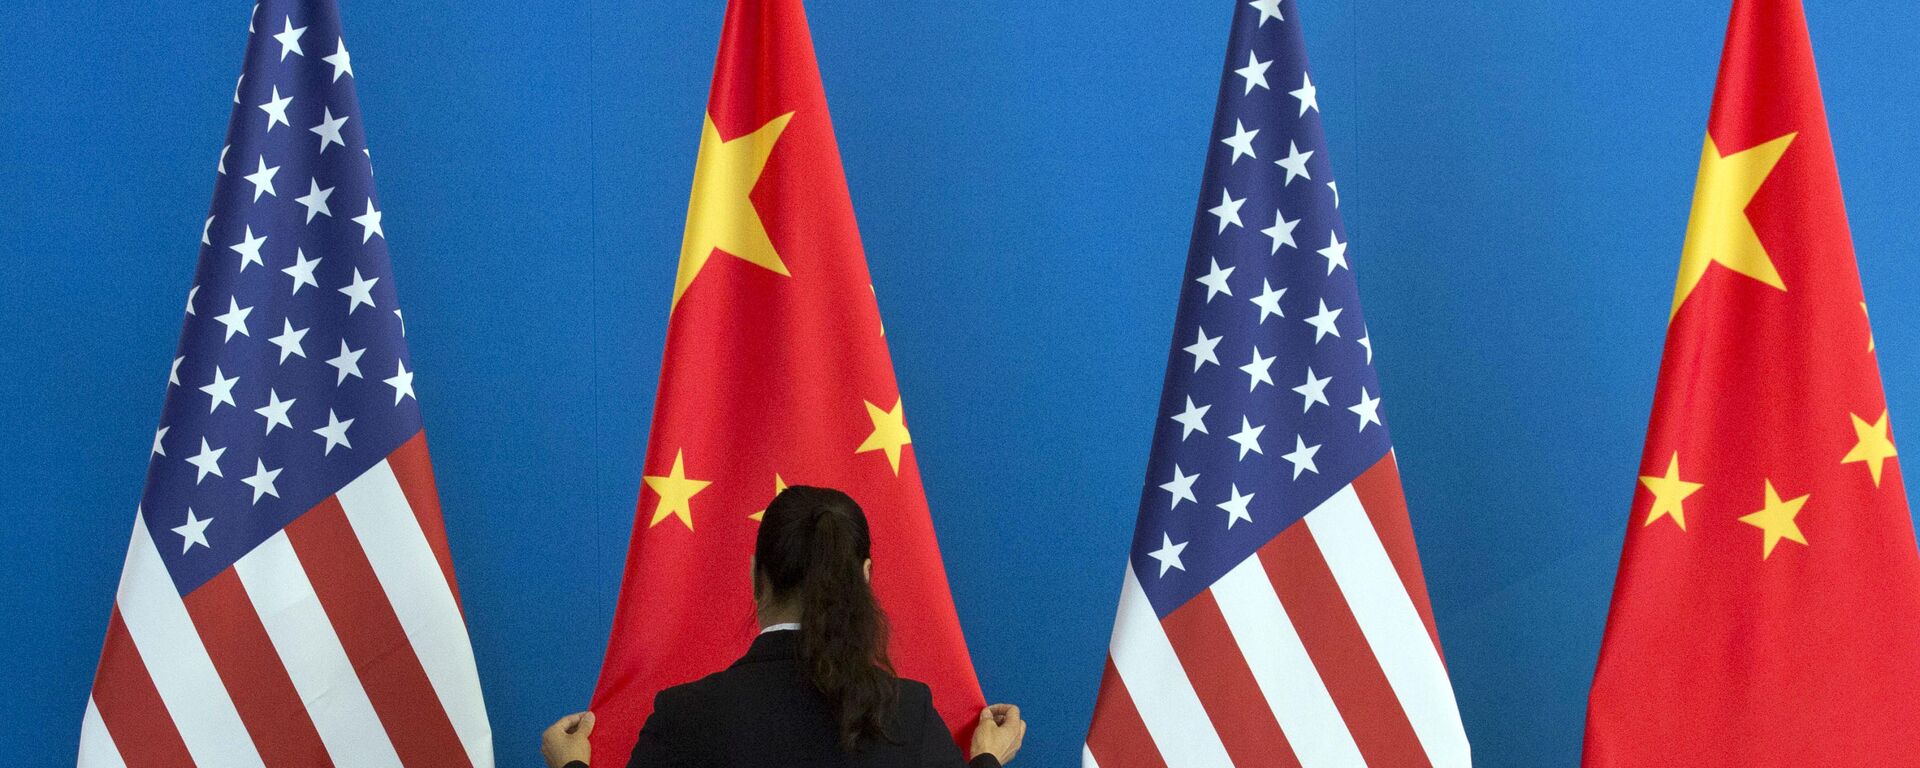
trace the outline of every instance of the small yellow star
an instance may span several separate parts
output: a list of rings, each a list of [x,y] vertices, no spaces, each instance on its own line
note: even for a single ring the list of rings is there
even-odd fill
[[[1870,318],[1869,321],[1868,335],[1869,337],[1867,350],[1870,352],[1875,352],[1875,344],[1870,325]],[[1863,312],[1863,319],[1868,315],[1867,303],[1861,300],[1860,305]]]
[[[791,112],[772,119],[753,132],[728,140],[723,140],[710,114],[704,122],[683,236],[683,243],[672,303],[675,307],[716,249],[784,276],[790,273],[772,243],[750,197],[774,147],[792,116]]]
[[[775,481],[775,495],[777,496],[788,487],[780,475],[776,472]],[[767,509],[762,509],[748,516],[749,518],[756,521],[761,521]]]
[[[904,422],[903,402],[898,399],[891,410],[885,410],[870,402],[865,402],[866,409],[874,427],[872,434],[861,444],[856,453],[883,450],[895,475],[899,473],[900,461],[903,447],[912,443],[909,432]]]
[[[1787,289],[1744,211],[1797,134],[1788,134],[1723,158],[1710,134],[1705,138],[1670,319],[1701,281],[1713,262],[1783,291]]]
[[[690,530],[694,529],[690,511],[690,499],[710,485],[710,481],[690,479],[686,477],[684,467],[684,451],[678,451],[671,470],[667,476],[643,476],[644,483],[659,496],[659,501],[649,524],[650,528],[657,525],[670,516],[677,517]]]
[[[1811,495],[1805,495],[1789,500],[1782,500],[1768,478],[1765,482],[1765,505],[1762,510],[1743,516],[1738,520],[1759,528],[1764,532],[1763,559],[1767,559],[1783,537],[1806,546],[1807,542],[1797,525],[1796,518]]]
[[[1858,443],[1842,458],[1842,463],[1865,462],[1877,488],[1880,484],[1885,461],[1898,455],[1889,435],[1888,412],[1884,409],[1876,422],[1870,423],[1856,415],[1849,413]]]
[[[1704,484],[1684,481],[1680,477],[1677,451],[1671,456],[1669,465],[1664,476],[1640,476],[1639,480],[1654,496],[1651,510],[1643,525],[1650,525],[1658,519],[1668,516],[1684,531],[1686,526],[1682,501],[1702,488]]]

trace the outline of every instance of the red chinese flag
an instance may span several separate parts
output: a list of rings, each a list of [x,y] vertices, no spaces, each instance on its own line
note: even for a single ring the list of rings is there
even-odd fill
[[[890,654],[900,675],[929,683],[939,712],[956,732],[974,721],[983,702],[946,581],[800,0],[733,0],[727,10],[698,154],[638,510],[619,603],[592,707],[597,715],[593,754],[624,760],[659,691],[719,671],[743,653],[755,634],[748,573],[759,511],[787,483],[835,487],[850,493],[867,512],[874,541],[872,583],[892,623]]]
[[[1805,22],[1798,0],[1735,0],[1705,142],[1634,506],[1589,704],[1584,757],[1587,768],[1662,766],[1874,766],[1911,764],[1920,753],[1920,560],[1897,461]]]

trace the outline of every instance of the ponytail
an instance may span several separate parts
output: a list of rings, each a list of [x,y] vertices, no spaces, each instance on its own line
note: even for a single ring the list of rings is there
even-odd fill
[[[888,625],[868,582],[864,567],[872,555],[867,519],[853,500],[837,490],[795,486],[781,493],[766,509],[756,541],[756,579],[763,579],[773,598],[788,601],[800,609],[799,658],[809,680],[827,700],[837,723],[840,748],[853,753],[867,740],[889,738],[885,728],[897,697],[897,680],[886,654]]]

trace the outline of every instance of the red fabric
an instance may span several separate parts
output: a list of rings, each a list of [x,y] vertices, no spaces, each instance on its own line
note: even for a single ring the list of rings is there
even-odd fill
[[[758,523],[749,516],[768,505],[776,481],[840,488],[857,500],[869,517],[874,545],[872,583],[892,623],[891,657],[900,675],[927,682],[944,720],[962,736],[984,703],[953,606],[911,445],[904,446],[896,473],[884,451],[855,452],[876,431],[866,404],[890,411],[900,399],[800,0],[733,0],[726,13],[708,111],[723,140],[736,140],[791,112],[750,197],[788,276],[716,249],[672,310],[644,475],[665,478],[683,456],[685,478],[711,482],[689,500],[691,528],[672,515],[654,523],[661,496],[643,482],[622,590],[592,707],[598,717],[592,743],[595,756],[627,755],[658,691],[720,670],[744,652],[755,634],[748,564]]]
[[[1775,766],[1912,764],[1920,743],[1920,561],[1896,458],[1888,458],[1877,485],[1866,463],[1841,461],[1858,443],[1849,415],[1875,422],[1886,409],[1805,23],[1798,0],[1736,0],[1707,131],[1723,157],[1797,133],[1744,212],[1784,283],[1785,291],[1714,263],[1671,320],[1640,475],[1663,477],[1677,452],[1681,479],[1703,485],[1684,501],[1685,529],[1666,516],[1649,521],[1654,496],[1644,484],[1638,488],[1590,700],[1585,743],[1585,766]],[[1808,498],[1795,519],[1806,544],[1783,539],[1763,558],[1763,530],[1739,519],[1762,509],[1767,481],[1782,499]]]

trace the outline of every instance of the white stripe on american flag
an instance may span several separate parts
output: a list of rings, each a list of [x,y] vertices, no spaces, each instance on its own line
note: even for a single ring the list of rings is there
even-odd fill
[[[81,728],[77,766],[81,768],[125,768],[125,762],[107,730],[93,699],[89,697]]]
[[[1304,518],[1342,593],[1432,764],[1438,768],[1470,765],[1470,753],[1448,675],[1424,623],[1351,485],[1346,487]]]
[[[493,764],[491,733],[478,680],[477,671],[464,621],[443,571],[388,462],[384,460],[335,494],[413,649],[463,745],[472,764],[485,767]]]
[[[142,511],[137,513],[130,547],[117,596],[117,604],[128,631],[179,735],[199,768],[263,765],[255,746],[217,672],[150,535]]]
[[[1130,567],[1126,574],[1110,648],[1112,660],[1156,746],[1169,768],[1232,766],[1230,758],[1171,645],[1165,631]]]
[[[389,739],[285,531],[280,531],[235,563],[234,568],[318,734],[335,764],[357,766],[397,766],[401,764]]]
[[[1258,685],[1301,766],[1361,766],[1365,761],[1256,554],[1236,566],[1211,587],[1215,599]]]
[[[1083,745],[1082,768],[1098,768],[1098,764],[1094,756],[1091,751],[1090,747]]]

